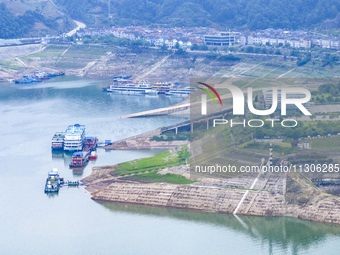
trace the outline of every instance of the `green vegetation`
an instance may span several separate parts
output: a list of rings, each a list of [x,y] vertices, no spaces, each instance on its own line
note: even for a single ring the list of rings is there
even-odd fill
[[[169,134],[158,136],[154,136],[149,140],[154,141],[165,141],[182,140],[189,140],[190,138],[190,134],[188,133],[183,133],[173,134],[167,133]]]
[[[320,138],[309,140],[311,144],[312,149],[316,149],[320,150],[325,149],[331,149],[335,151],[336,151],[340,150],[340,137],[327,137],[325,138]]]
[[[21,66],[14,65],[10,62],[12,61],[0,61],[0,66],[2,66],[2,67],[14,70],[18,70],[22,68]]]
[[[339,103],[340,101],[340,82],[336,83],[338,84],[324,84],[319,87],[318,90],[314,91],[312,91],[312,100],[316,103],[322,104],[329,103],[327,104]]]
[[[273,150],[274,152],[279,154],[284,153],[284,155],[288,155],[293,153],[297,151],[297,149],[296,147],[292,148],[290,143],[274,143],[273,146]],[[269,143],[263,143],[253,142],[249,142],[242,148],[247,149],[251,149],[249,150],[260,152],[267,153],[269,149]]]
[[[134,175],[130,177],[125,177],[121,179],[124,179],[137,181],[148,182],[162,182],[176,184],[190,184],[194,182],[194,181],[186,179],[184,176],[180,175],[167,173],[168,174],[163,175],[156,172],[149,172],[151,173],[140,174]]]
[[[108,51],[110,50],[110,49],[102,47],[90,46],[81,45],[77,45],[75,46],[71,46],[68,51],[64,54],[62,59],[56,64],[57,67],[72,68],[80,68],[85,67],[88,63],[98,59]]]
[[[297,61],[297,66],[302,66],[306,64],[311,60],[311,56],[309,55],[304,58]]]
[[[6,39],[11,38],[19,38],[24,36],[28,34],[36,22],[40,22],[49,28],[56,30],[59,26],[57,22],[53,19],[47,18],[41,14],[35,11],[28,10],[22,15],[16,16],[7,9],[5,3],[0,3],[0,38]]]
[[[180,165],[185,163],[185,162],[189,157],[189,153],[185,145],[180,152],[174,153],[170,153],[170,151],[165,151],[154,156],[149,158],[145,158],[122,163],[117,166],[113,174],[123,175],[149,171],[153,170],[162,169],[168,167]]]
[[[116,37],[113,35],[110,35],[106,36],[86,36],[82,38],[82,42],[85,44],[90,44],[88,43],[95,44],[113,45],[118,46],[125,46],[133,49],[137,49],[149,46],[149,42],[140,39],[136,40],[132,40],[125,38],[120,38]]]
[[[58,57],[70,46],[62,46],[48,45],[44,51],[37,53],[36,53],[22,57],[24,59],[28,59],[37,57],[41,58],[45,58]]]
[[[204,44],[199,44],[199,45],[195,43],[189,48],[194,51],[195,50],[202,51],[206,51],[208,50],[208,46]]]
[[[65,0],[56,0],[55,2],[68,14],[74,19],[78,20],[90,25],[94,25],[95,23],[102,24],[108,24],[108,20],[106,19],[108,12],[108,7],[107,3],[97,0],[71,0],[73,1]]]
[[[72,18],[88,23],[86,24],[109,25],[152,24],[162,24],[168,26],[211,26],[215,24],[225,28],[225,26],[234,27],[247,27],[250,29],[285,28],[295,29],[311,27],[321,23],[328,19],[334,19],[340,10],[340,7],[337,0],[303,0],[299,1],[289,0],[278,1],[278,0],[269,1],[251,0],[247,1],[241,0],[202,1],[192,0],[181,1],[165,0],[133,0],[111,1],[111,11],[112,19],[107,17],[108,11],[108,3],[97,0],[75,0],[71,1],[63,0],[56,0]]]

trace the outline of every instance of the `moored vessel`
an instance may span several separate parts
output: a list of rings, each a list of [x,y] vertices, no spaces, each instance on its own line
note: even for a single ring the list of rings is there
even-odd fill
[[[172,87],[172,89],[171,87],[167,93],[166,91],[166,95],[172,95],[185,96],[190,95],[190,94],[192,90],[190,87]]]
[[[150,83],[143,81],[141,81],[137,83],[126,83],[128,84],[117,82],[113,82],[110,86],[106,91],[111,92],[123,93],[128,94],[154,94],[157,92],[150,84]]]
[[[97,146],[98,139],[96,138],[98,137],[85,137],[84,143],[84,147],[83,150],[87,151],[91,151],[96,150]]]
[[[85,167],[89,160],[89,154],[91,154],[87,151],[82,151],[80,152],[75,152],[72,157],[72,161],[69,166],[71,167],[69,168],[80,168]]]
[[[85,126],[83,125],[76,124],[74,125],[70,125],[65,132],[64,145],[64,150],[67,151],[80,151],[83,149],[85,137]]]
[[[53,170],[48,173],[48,176],[46,180],[45,188],[45,192],[48,193],[59,192],[60,186],[60,179],[58,171],[55,167]]]
[[[51,149],[54,150],[63,150],[64,144],[65,133],[63,132],[56,132],[53,137],[52,140],[51,145]]]

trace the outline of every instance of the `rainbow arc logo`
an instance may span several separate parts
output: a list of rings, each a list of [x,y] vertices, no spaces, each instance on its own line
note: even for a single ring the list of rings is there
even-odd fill
[[[217,97],[218,98],[221,105],[222,107],[222,102],[220,97],[216,90],[211,86],[207,84],[202,82],[197,82],[200,84],[208,88],[212,91],[214,92],[214,93]],[[197,87],[207,93],[213,100],[215,104],[216,105],[217,105],[216,101],[212,93],[208,90],[204,88],[200,87]]]
[[[220,97],[216,90],[211,86],[207,84],[202,82],[197,82],[200,84],[204,86],[207,88],[205,88],[200,86],[198,88],[202,90],[208,94],[211,97],[217,107],[217,103],[215,99],[215,98],[212,93],[208,90],[209,89],[216,95],[219,101],[221,106],[222,106],[222,102]],[[201,103],[202,101],[201,107],[201,111],[202,115],[207,115],[207,101],[206,94],[202,94],[201,97]]]

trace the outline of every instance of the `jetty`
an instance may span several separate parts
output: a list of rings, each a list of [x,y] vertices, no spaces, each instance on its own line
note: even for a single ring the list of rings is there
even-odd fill
[[[183,103],[185,104],[181,104],[157,109],[140,112],[122,116],[121,118],[135,118],[139,117],[156,116],[164,115],[177,114],[189,114],[189,111],[190,103]]]

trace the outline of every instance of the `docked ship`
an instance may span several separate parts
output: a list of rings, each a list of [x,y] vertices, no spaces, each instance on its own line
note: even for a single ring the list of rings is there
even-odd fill
[[[44,72],[40,71],[36,71],[34,77],[35,75],[35,78],[42,80],[46,80],[51,78]]]
[[[83,150],[86,151],[92,151],[96,150],[97,146],[98,139],[96,138],[98,137],[85,137],[84,146]]]
[[[63,150],[64,144],[65,133],[63,132],[56,132],[53,137],[52,139],[51,148],[53,150]]]
[[[18,84],[28,84],[37,82],[41,82],[41,79],[36,78],[32,76],[23,76],[22,79],[15,80],[15,83]]]
[[[157,91],[155,92],[158,94],[166,94],[173,86],[173,84],[169,83],[155,83],[157,84],[153,85],[153,89]]]
[[[166,95],[172,95],[185,96],[190,95],[191,91],[192,91],[190,87],[172,87],[172,89],[171,87],[167,93],[166,91]]]
[[[85,137],[85,126],[83,125],[76,124],[74,125],[70,125],[65,132],[64,145],[64,150],[67,151],[80,151],[83,149]]]
[[[61,185],[61,181],[63,181],[59,176],[58,170],[55,167],[53,170],[48,173],[48,176],[46,180],[45,189],[45,193],[52,193],[59,192],[60,186]]]
[[[107,90],[107,92],[113,92],[129,94],[154,94],[157,92],[150,84],[150,83],[143,81],[141,81],[137,83],[128,83],[126,84],[117,82],[113,82]]]
[[[75,152],[72,157],[72,161],[69,166],[71,167],[69,168],[80,168],[85,167],[89,160],[90,151],[82,151],[80,152]]]

